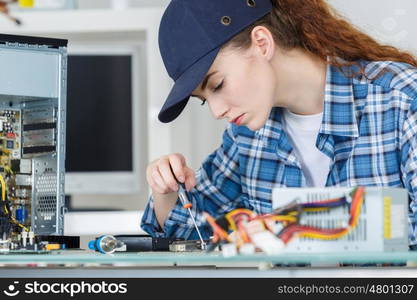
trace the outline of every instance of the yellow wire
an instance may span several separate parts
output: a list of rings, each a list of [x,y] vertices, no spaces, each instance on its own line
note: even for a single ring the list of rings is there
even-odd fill
[[[361,209],[363,202],[363,194],[361,198],[359,201],[358,207],[356,209],[353,222],[352,225],[347,228],[343,231],[337,234],[328,235],[324,234],[316,233],[301,233],[297,236],[302,237],[307,237],[317,239],[322,239],[326,240],[335,239],[345,236],[347,234],[355,228],[358,222]]]
[[[242,209],[237,209],[233,210],[225,215],[226,219],[229,221],[230,227],[233,231],[237,231],[237,227],[236,224],[233,219],[233,216],[237,214],[243,213],[251,215],[251,217],[255,213],[248,209],[240,208]]]
[[[325,239],[323,240],[337,239],[344,236],[345,235],[351,230],[347,229],[337,234],[328,235],[317,233],[300,233],[299,236],[303,237],[307,237],[317,239]]]
[[[226,214],[227,215],[231,216],[231,217],[237,214],[243,213],[247,214],[251,216],[255,215],[256,214],[252,211],[248,209],[240,208],[241,209],[237,209],[233,210]]]
[[[0,183],[2,188],[2,192],[1,195],[2,201],[5,201],[6,199],[6,184],[4,179],[3,176],[0,175]],[[13,223],[17,225],[23,229],[27,231],[29,231],[29,229],[23,225],[18,222],[12,215],[11,218],[11,219]],[[4,211],[5,209],[6,214],[10,214],[6,206],[4,206]]]
[[[10,167],[8,166],[7,165],[4,169],[5,171],[9,173],[14,174],[14,173]]]
[[[304,208],[303,211],[310,212],[322,211],[326,211],[330,209],[331,208],[325,207],[321,208]]]
[[[230,225],[230,228],[234,231],[238,230],[237,229],[236,225],[233,219],[230,215],[227,215],[225,216],[228,221]]]
[[[2,188],[2,201],[5,201],[6,197],[6,184],[4,179],[0,174],[0,181]]]
[[[272,217],[268,217],[276,221],[283,221],[296,222],[297,219],[295,217],[289,216],[270,216]]]

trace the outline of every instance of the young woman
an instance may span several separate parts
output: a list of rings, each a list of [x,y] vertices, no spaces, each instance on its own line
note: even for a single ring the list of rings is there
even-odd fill
[[[161,21],[160,34],[160,49],[166,67],[175,84],[159,115],[161,122],[170,122],[181,113],[191,95],[207,103],[215,119],[227,119],[230,123],[224,133],[222,145],[206,159],[196,174],[187,166],[186,159],[180,154],[170,154],[150,163],[147,169],[147,180],[153,192],[142,220],[142,228],[154,236],[173,236],[199,239],[187,212],[178,200],[178,181],[185,183],[197,222],[205,238],[211,235],[210,229],[202,219],[202,212],[206,211],[216,217],[236,207],[245,207],[260,213],[271,212],[271,193],[273,187],[376,186],[405,187],[410,193],[409,233],[410,246],[417,244],[415,224],[417,211],[417,60],[411,54],[377,42],[371,37],[360,31],[334,12],[324,0],[209,0],[172,0]]]

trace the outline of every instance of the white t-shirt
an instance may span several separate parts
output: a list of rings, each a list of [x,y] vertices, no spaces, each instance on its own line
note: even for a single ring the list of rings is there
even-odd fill
[[[287,109],[283,109],[283,127],[289,138],[294,148],[294,153],[300,162],[302,170],[305,176],[307,186],[314,187],[324,187],[328,176],[331,159],[316,148],[316,141],[322,121],[323,113],[312,115],[300,115],[292,113]]]

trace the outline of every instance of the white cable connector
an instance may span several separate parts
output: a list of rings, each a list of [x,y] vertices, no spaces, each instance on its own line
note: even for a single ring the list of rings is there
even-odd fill
[[[251,235],[251,239],[254,244],[268,255],[278,255],[282,253],[285,247],[285,245],[282,240],[277,237],[272,233],[269,231],[263,231],[258,233]]]
[[[26,247],[27,242],[28,232],[23,229],[21,233],[22,243],[23,247]]]
[[[222,250],[222,253],[224,257],[229,257],[236,256],[238,254],[236,245],[233,243],[229,243],[221,246]]]
[[[251,243],[244,243],[239,249],[239,253],[243,255],[251,255],[255,253],[255,246]]]
[[[34,232],[33,231],[29,231],[29,244],[32,246],[34,242]]]

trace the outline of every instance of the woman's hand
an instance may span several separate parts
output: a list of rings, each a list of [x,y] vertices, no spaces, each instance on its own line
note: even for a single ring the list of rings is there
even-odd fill
[[[161,195],[167,194],[178,191],[177,179],[180,182],[185,184],[187,191],[191,190],[196,184],[195,174],[193,170],[187,166],[184,156],[178,153],[166,155],[150,163],[147,168],[146,174],[148,183],[152,190],[153,194],[157,193]]]

